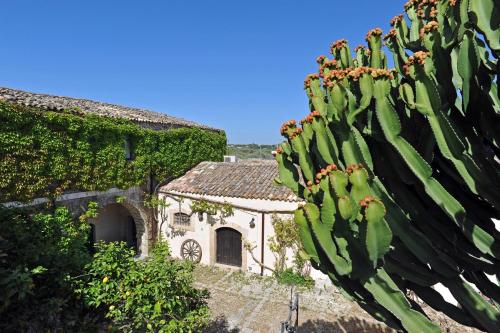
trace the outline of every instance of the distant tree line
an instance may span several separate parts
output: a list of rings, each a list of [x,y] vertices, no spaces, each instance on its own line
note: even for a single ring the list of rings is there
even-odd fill
[[[227,155],[233,155],[240,159],[273,159],[272,152],[276,149],[276,145],[268,144],[259,145],[254,143],[250,144],[228,144],[227,149]]]

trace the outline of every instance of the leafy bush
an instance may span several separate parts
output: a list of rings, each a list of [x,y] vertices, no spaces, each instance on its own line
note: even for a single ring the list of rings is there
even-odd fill
[[[288,268],[280,272],[275,274],[276,278],[279,283],[287,285],[302,286],[309,288],[313,287],[315,283],[311,277],[303,275],[297,272],[290,268]]]
[[[88,224],[83,221],[74,221],[66,208],[57,208],[53,214],[39,213],[31,216],[24,211],[0,207],[0,288],[1,292],[0,303],[0,332],[15,332],[50,330],[77,331],[76,325],[89,320],[73,292],[70,276],[81,274],[83,266],[91,259],[87,248]]]
[[[52,213],[41,213],[31,214],[23,210],[0,208],[0,332],[94,332],[109,324],[111,329],[122,332],[143,331],[166,332],[188,332],[197,331],[208,321],[207,292],[192,287],[192,264],[167,260],[168,246],[162,241],[153,248],[151,257],[143,261],[134,260],[134,251],[122,243],[97,244],[94,258],[90,256],[88,246],[89,226],[85,218],[95,215],[95,206],[91,203],[87,212],[78,219],[73,219],[66,208],[60,207]]]
[[[167,259],[169,252],[167,244],[160,241],[155,246],[150,257],[143,261],[134,259],[134,252],[123,243],[100,243],[96,245],[97,251],[92,262],[86,268],[87,274],[78,284],[77,292],[81,295],[86,306],[93,308],[110,322],[108,329],[121,332],[189,332],[198,331],[208,322],[209,314],[206,302],[208,295],[207,290],[198,290],[192,287],[192,276],[193,264]]]

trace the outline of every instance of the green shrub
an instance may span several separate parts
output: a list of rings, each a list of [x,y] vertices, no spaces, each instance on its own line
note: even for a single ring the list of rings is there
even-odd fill
[[[297,272],[290,268],[288,268],[280,272],[275,274],[276,278],[279,283],[287,285],[302,286],[309,288],[313,287],[315,283],[313,279],[309,276],[305,276]]]
[[[98,243],[96,247],[97,251],[92,262],[86,268],[87,274],[78,284],[77,292],[81,295],[86,306],[103,315],[110,322],[108,329],[121,332],[197,332],[208,322],[209,312],[206,302],[208,295],[207,290],[198,290],[192,287],[192,278],[193,264],[167,259],[169,251],[166,243],[160,241],[155,246],[150,257],[143,261],[134,259],[134,252],[123,243]]]
[[[81,274],[83,266],[91,259],[87,249],[88,224],[83,221],[74,221],[66,208],[57,208],[53,214],[41,213],[30,215],[24,211],[0,207],[0,332],[23,332],[30,329],[38,332],[44,330],[77,332],[77,324],[82,327],[84,322],[90,322],[90,318],[86,317],[84,309],[74,295],[70,276]]]
[[[108,325],[115,331],[126,332],[146,331],[163,332],[196,332],[208,321],[207,291],[192,288],[192,267],[190,263],[167,260],[169,250],[166,242],[158,242],[153,249],[151,257],[143,261],[134,259],[134,251],[123,243],[97,244],[94,258],[89,254],[88,243],[89,226],[85,218],[94,215],[95,206],[89,204],[89,210],[80,219],[73,219],[66,208],[60,207],[52,213],[42,213],[30,214],[23,210],[0,208],[0,332],[95,332]]]

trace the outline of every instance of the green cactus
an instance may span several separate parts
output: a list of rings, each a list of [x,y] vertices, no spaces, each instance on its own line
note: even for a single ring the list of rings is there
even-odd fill
[[[500,101],[498,83],[500,47],[499,2],[492,0],[410,0],[405,5],[406,18],[401,14],[391,20],[392,30],[383,38],[381,29],[370,30],[366,36],[367,46],[358,46],[353,56],[345,39],[333,43],[330,50],[333,58],[318,56],[319,72],[307,76],[304,84],[312,112],[301,121],[301,128],[297,128],[295,121],[286,122],[281,131],[286,140],[278,149],[276,158],[280,169],[278,182],[290,188],[306,202],[295,214],[305,254],[314,267],[326,273],[345,296],[355,301],[376,318],[397,329],[409,332],[436,332],[440,330],[405,293],[410,290],[432,307],[462,324],[493,332],[500,331],[500,287],[485,275],[500,277],[500,235],[492,219],[500,219]],[[461,306],[456,307],[446,302],[432,287],[440,282],[452,292]],[[388,59],[382,47],[384,40],[393,57],[394,69],[387,69]],[[480,289],[480,295],[470,284]]]

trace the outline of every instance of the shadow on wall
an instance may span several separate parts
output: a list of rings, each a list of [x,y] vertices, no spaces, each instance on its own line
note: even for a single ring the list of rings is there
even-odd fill
[[[225,316],[221,315],[217,317],[212,321],[210,323],[203,331],[203,333],[240,333],[240,330],[237,328],[233,328],[231,329],[229,324]]]
[[[334,321],[326,321],[321,319],[313,320],[309,320],[301,324],[296,332],[301,333],[371,333],[395,333],[396,331],[381,324],[374,322],[370,322],[363,319],[352,317],[344,318],[346,317],[341,317]]]

